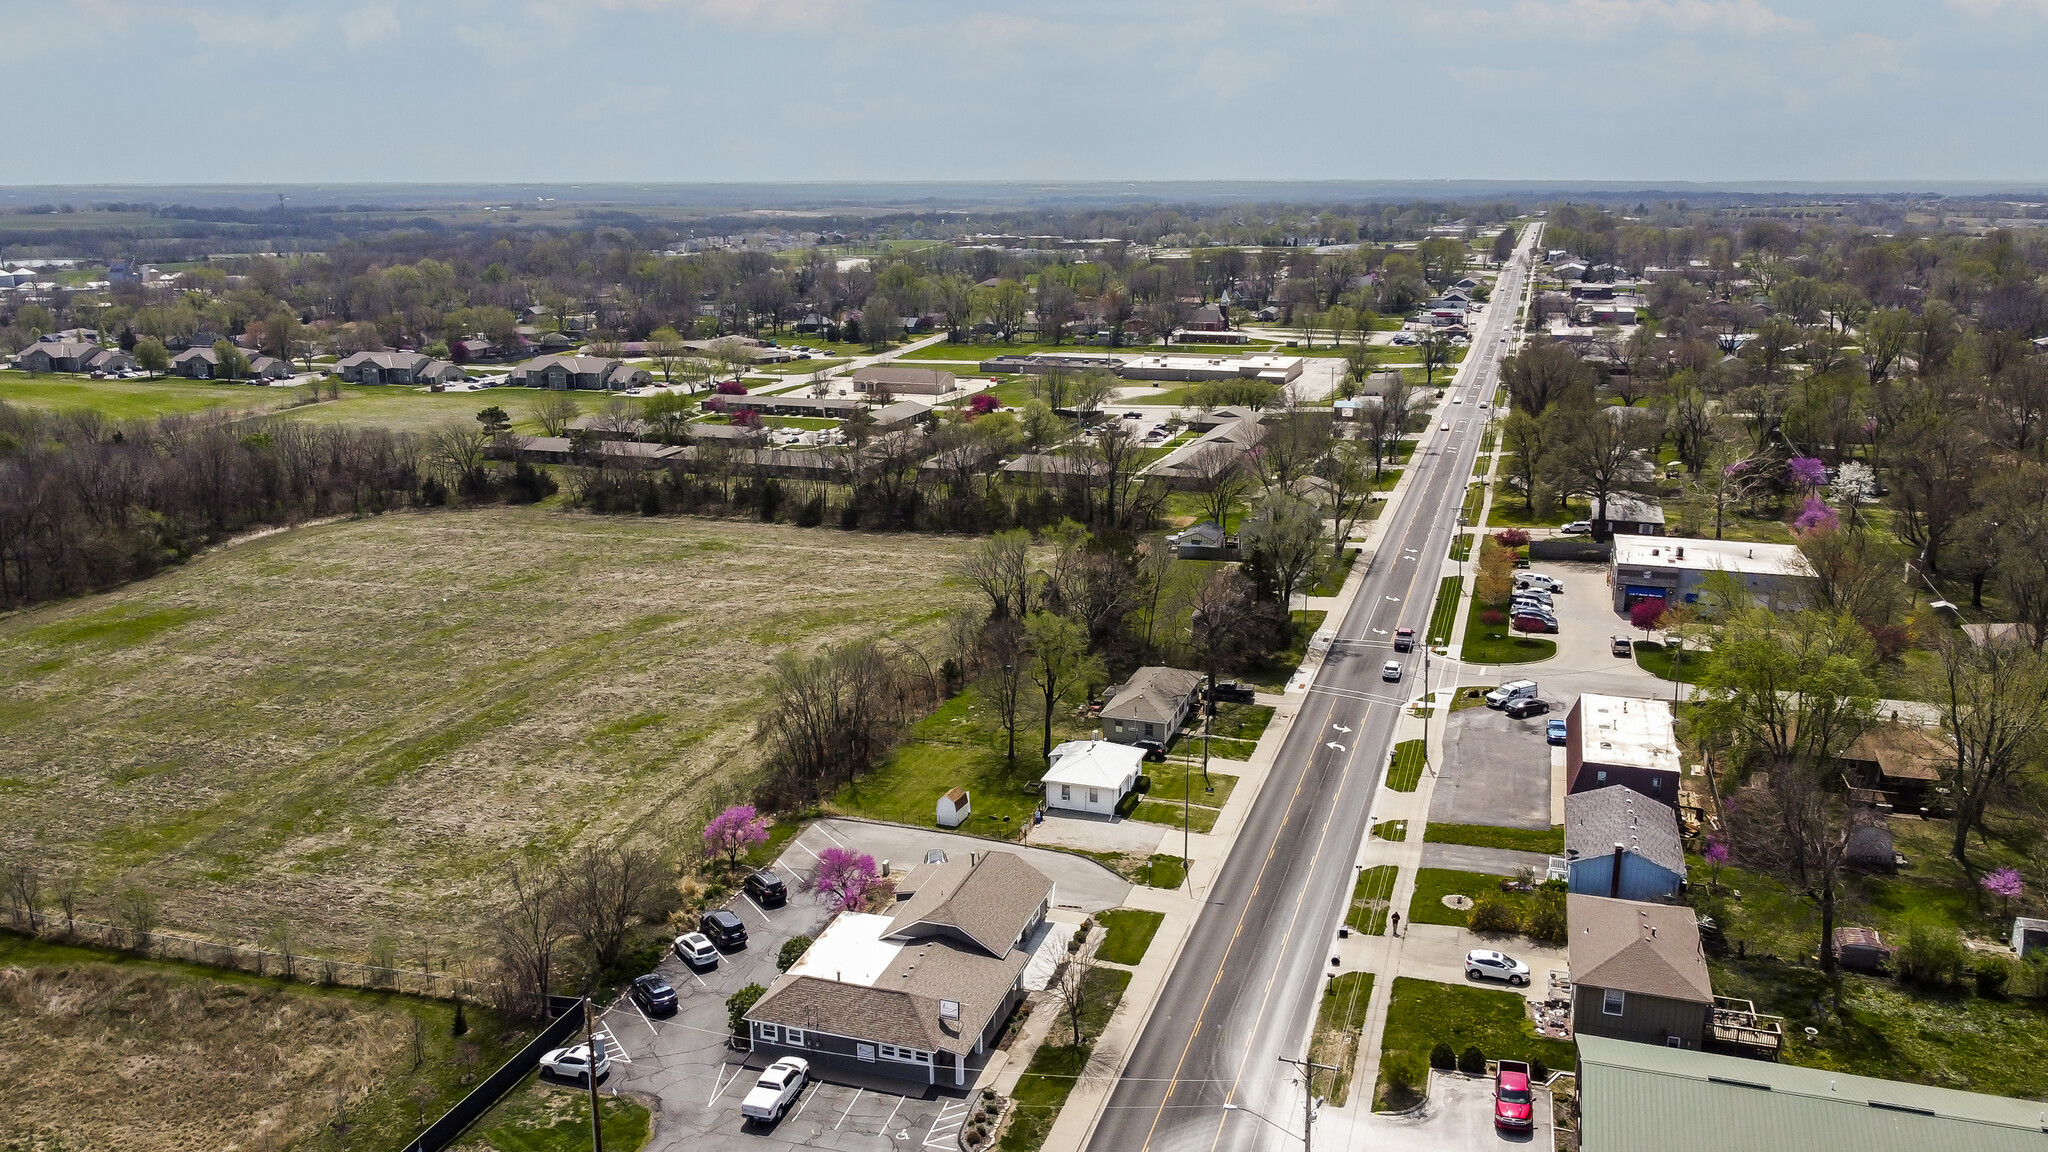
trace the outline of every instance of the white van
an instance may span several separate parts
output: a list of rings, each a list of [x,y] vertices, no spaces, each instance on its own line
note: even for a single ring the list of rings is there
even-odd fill
[[[1504,684],[1486,695],[1485,702],[1489,708],[1499,709],[1516,700],[1535,697],[1538,693],[1538,684],[1530,680],[1518,680]]]

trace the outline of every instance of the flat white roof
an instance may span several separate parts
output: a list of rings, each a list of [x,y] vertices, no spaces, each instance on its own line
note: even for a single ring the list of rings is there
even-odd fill
[[[1064,784],[1088,787],[1120,788],[1126,780],[1141,772],[1144,751],[1136,746],[1099,740],[1065,742],[1053,749],[1050,767],[1042,778],[1046,784]]]
[[[1304,358],[1265,354],[1243,355],[1207,355],[1191,354],[1169,355],[1153,354],[1125,360],[1126,367],[1139,366],[1158,368],[1191,369],[1222,366],[1249,367],[1261,370],[1287,369],[1300,362]]]
[[[790,976],[803,975],[850,984],[872,986],[895,960],[903,945],[882,940],[893,920],[891,916],[860,913],[842,912],[832,920],[795,965],[788,970]]]
[[[1656,699],[1622,697],[1585,693],[1579,698],[1581,751],[1583,761],[1677,773],[1680,767],[1673,715],[1669,703]]]
[[[1613,565],[1625,567],[1797,576],[1812,576],[1812,571],[1796,545],[1741,542],[1659,536],[1618,535],[1614,536]]]

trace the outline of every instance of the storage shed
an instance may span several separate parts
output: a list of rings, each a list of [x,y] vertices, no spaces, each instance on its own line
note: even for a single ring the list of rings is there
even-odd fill
[[[943,795],[937,802],[936,819],[941,827],[954,828],[965,822],[971,814],[971,801],[968,791],[960,787],[954,787]]]
[[[1835,952],[1842,967],[1857,971],[1873,973],[1881,971],[1890,959],[1891,949],[1884,945],[1878,932],[1870,927],[1837,927],[1833,934]]]

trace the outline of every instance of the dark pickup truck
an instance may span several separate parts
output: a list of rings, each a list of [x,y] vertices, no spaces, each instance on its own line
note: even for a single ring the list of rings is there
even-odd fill
[[[1402,627],[1395,630],[1394,637],[1394,650],[1400,652],[1413,651],[1415,644],[1415,632],[1413,628]]]
[[[1227,681],[1215,685],[1209,692],[1210,699],[1215,702],[1226,703],[1253,703],[1255,699],[1255,691],[1253,687],[1233,681]]]

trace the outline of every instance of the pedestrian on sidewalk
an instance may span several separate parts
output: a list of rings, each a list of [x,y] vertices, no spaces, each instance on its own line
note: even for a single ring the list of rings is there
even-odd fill
[[[1393,912],[1391,916],[1392,936],[1399,937],[1400,917],[1399,912]]]

